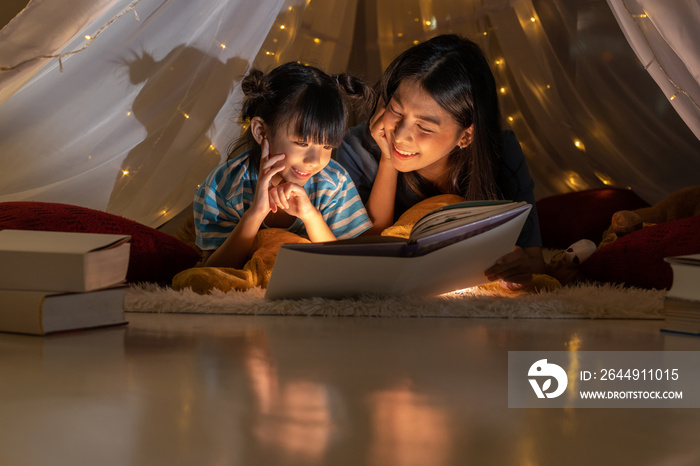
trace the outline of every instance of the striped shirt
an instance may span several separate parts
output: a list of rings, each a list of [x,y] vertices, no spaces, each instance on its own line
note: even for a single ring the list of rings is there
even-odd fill
[[[194,215],[196,231],[196,243],[202,250],[210,250],[218,248],[235,228],[244,212],[253,205],[258,175],[256,170],[251,170],[249,155],[245,152],[233,159],[224,163],[213,170],[202,185],[196,191],[194,203]],[[304,187],[312,204],[317,208],[337,239],[353,238],[371,227],[371,223],[360,197],[351,179],[343,167],[331,158],[328,165],[318,173],[309,178]],[[288,231],[304,236],[308,236],[301,220],[297,218]]]

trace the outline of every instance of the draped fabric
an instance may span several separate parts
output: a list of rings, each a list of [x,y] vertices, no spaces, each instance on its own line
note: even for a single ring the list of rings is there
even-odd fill
[[[151,226],[158,226],[192,203],[195,188],[226,155],[226,147],[241,133],[237,118],[241,96],[239,82],[252,65],[268,70],[281,62],[304,57],[305,61],[340,70],[347,64],[356,2],[339,1],[316,2],[272,0],[143,0],[137,1],[45,0],[32,2],[1,31],[0,40],[0,167],[0,201],[40,200],[75,204],[119,214]]]
[[[521,142],[536,184],[536,196],[601,187],[607,185],[633,189],[639,196],[652,203],[685,186],[700,184],[700,142],[669,102],[672,92],[654,82],[635,55],[605,0],[486,0],[480,1],[446,0],[430,2],[419,0],[377,0],[378,42],[382,64],[386,65],[394,55],[414,43],[437,34],[454,32],[476,40],[490,59],[499,88],[503,114]],[[673,48],[696,77],[678,82],[688,89],[697,89],[700,72],[700,17],[697,0],[662,2],[651,0],[624,0],[642,4],[651,19],[664,12],[655,42],[678,39]],[[700,115],[695,104],[693,115],[694,125],[700,125]],[[676,24],[679,14],[686,18]],[[667,12],[679,7],[677,14]],[[619,4],[623,0],[608,0]]]
[[[608,185],[631,188],[650,203],[685,186],[699,184],[700,162],[698,87],[700,72],[700,9],[696,0],[661,2],[643,0],[255,0],[33,0],[0,31],[0,202],[27,200],[65,202],[115,213],[157,227],[191,204],[196,186],[226,155],[228,146],[239,134],[240,79],[253,66],[265,70],[292,59],[316,65],[332,73],[348,70],[373,81],[396,54],[415,43],[441,33],[456,32],[479,42],[490,60],[501,92],[502,114],[521,142],[537,186],[536,197]]]

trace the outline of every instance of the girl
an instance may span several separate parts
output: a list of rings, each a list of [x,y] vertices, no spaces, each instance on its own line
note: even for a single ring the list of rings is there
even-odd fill
[[[261,227],[278,227],[308,237],[313,243],[356,236],[372,226],[355,187],[345,170],[331,158],[331,153],[343,137],[348,112],[341,93],[358,101],[360,105],[372,101],[372,90],[359,81],[346,75],[331,77],[317,68],[289,62],[265,75],[255,69],[242,80],[243,96],[242,119],[250,124],[225,163],[214,169],[195,194],[194,210],[197,244],[208,256],[204,265],[241,268],[247,259],[255,236]]]
[[[545,265],[542,254],[538,221],[534,206],[533,184],[520,146],[512,132],[502,130],[495,80],[489,66],[477,44],[455,35],[443,35],[414,46],[401,54],[390,63],[379,84],[380,98],[374,116],[367,122],[349,130],[338,150],[337,158],[348,170],[366,206],[373,223],[372,232],[382,231],[410,207],[425,198],[440,194],[457,194],[468,200],[496,199],[527,200],[533,208],[513,251],[500,259],[485,274],[489,280],[499,280],[510,288],[517,289],[531,282],[533,273],[543,273]]]

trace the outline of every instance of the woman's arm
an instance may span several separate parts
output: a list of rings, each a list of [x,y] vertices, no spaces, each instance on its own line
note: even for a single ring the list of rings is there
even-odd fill
[[[379,164],[377,174],[374,181],[366,208],[373,225],[371,229],[367,230],[366,234],[379,234],[386,228],[390,226],[394,223],[394,209],[398,176],[398,171],[394,168],[390,159],[385,158],[383,153]]]
[[[381,150],[381,155],[376,176],[374,180],[366,208],[373,225],[365,234],[379,234],[394,223],[394,210],[398,177],[398,172],[394,167],[391,160],[389,144],[386,137],[383,119],[385,108],[384,102],[380,100],[376,110],[369,123],[369,128],[373,138]]]

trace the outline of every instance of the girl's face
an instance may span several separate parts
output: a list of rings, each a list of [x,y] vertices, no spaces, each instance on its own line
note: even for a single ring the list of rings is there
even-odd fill
[[[270,145],[270,156],[284,153],[285,157],[282,162],[285,168],[279,174],[284,181],[293,183],[304,186],[311,176],[320,172],[329,162],[331,158],[332,148],[331,146],[310,142],[304,142],[302,137],[290,133],[290,128],[288,126],[272,135],[269,141]],[[273,180],[273,184],[277,184]]]
[[[418,82],[404,80],[400,84],[387,105],[383,118],[385,133],[390,146],[390,153],[393,165],[400,172],[416,171],[426,178],[434,182],[442,179],[448,170],[447,156],[457,145],[469,143],[469,133],[458,124],[451,115],[438,104],[423,88]]]

